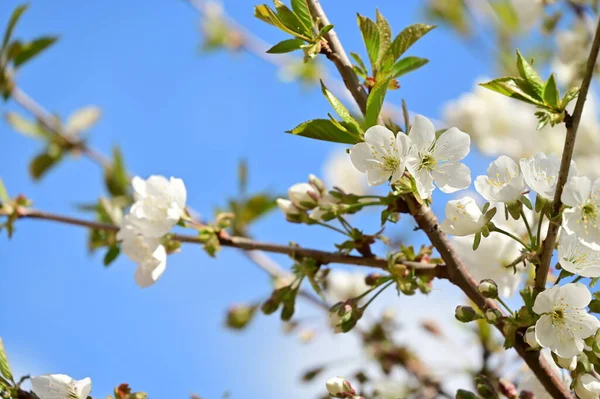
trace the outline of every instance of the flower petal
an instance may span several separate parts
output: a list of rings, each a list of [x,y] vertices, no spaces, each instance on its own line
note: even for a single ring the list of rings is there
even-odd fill
[[[470,169],[464,164],[456,162],[449,162],[449,163],[438,165],[432,172],[435,182],[442,192],[447,193],[452,193],[467,188],[471,183]]]
[[[430,120],[423,116],[417,115],[414,120],[412,125],[410,129],[409,136],[413,144],[417,151],[425,151],[430,149],[432,145],[435,140],[435,129],[433,124]]]
[[[565,185],[564,190],[561,196],[561,201],[566,205],[574,207],[585,203],[590,195],[592,183],[588,177],[584,176],[580,177],[578,176],[574,176],[569,179]]]
[[[439,162],[447,161],[452,162],[460,161],[466,157],[470,151],[470,137],[468,134],[461,131],[457,128],[453,127],[441,134],[437,140],[434,149],[434,158]]]
[[[372,164],[374,159],[370,146],[366,143],[362,142],[355,145],[351,148],[350,153],[350,157],[351,161],[355,168],[364,173],[369,169]]]

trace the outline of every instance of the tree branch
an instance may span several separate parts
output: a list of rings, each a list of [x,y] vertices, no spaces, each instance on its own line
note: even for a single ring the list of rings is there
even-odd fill
[[[222,232],[218,235],[221,246],[236,248],[248,251],[261,251],[288,255],[292,257],[298,256],[312,258],[323,264],[335,263],[369,267],[387,270],[388,266],[388,260],[378,257],[363,257],[319,250],[258,241],[243,237],[230,236]],[[21,219],[37,219],[51,221],[88,228],[115,232],[119,231],[119,226],[76,218],[42,211],[34,209],[21,207],[17,209],[17,217]],[[430,275],[443,279],[447,278],[446,267],[441,265],[408,261],[398,261],[397,264],[406,266],[419,274]],[[202,240],[198,236],[178,234],[173,234],[171,238],[182,243],[203,244]],[[281,273],[274,270],[272,265],[267,269],[263,269],[272,274],[278,275]]]
[[[421,205],[413,195],[407,195],[403,199],[418,225],[426,234],[445,262],[449,280],[456,285],[481,309],[496,309],[504,314],[495,302],[482,296],[477,289],[478,283],[473,277],[453,249],[447,237],[438,227],[439,223],[432,211],[428,207]],[[554,373],[545,359],[541,356],[539,351],[527,351],[528,347],[521,338],[515,344],[515,348],[519,354],[525,361],[552,397],[558,399],[569,399],[573,398],[569,389],[563,384],[558,376]],[[352,82],[357,79],[348,58],[345,54],[338,54],[335,64],[340,74],[344,77],[344,81]],[[318,0],[308,0],[314,17],[329,22]],[[351,84],[347,84],[348,89],[350,90],[361,109],[365,109],[367,96],[363,96],[359,90],[355,90]],[[332,41],[331,50],[339,53],[344,51],[333,29],[329,33],[328,39]],[[504,334],[502,322],[495,326]],[[354,80],[348,75],[354,74]]]
[[[566,116],[565,123],[567,130],[556,189],[552,207],[552,217],[557,217],[560,213],[562,203],[561,198],[565,184],[566,184],[573,155],[577,132],[582,115],[587,95],[592,79],[600,48],[600,22],[599,20],[596,30],[591,50],[587,62],[586,69],[580,90],[572,117]],[[535,288],[539,292],[545,289],[548,274],[557,236],[560,226],[560,222],[555,223],[551,222],[549,225],[547,235],[544,241],[539,264],[536,269]]]

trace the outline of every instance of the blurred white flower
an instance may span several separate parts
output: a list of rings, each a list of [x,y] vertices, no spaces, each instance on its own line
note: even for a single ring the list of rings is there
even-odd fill
[[[327,277],[327,293],[334,301],[344,301],[348,299],[357,297],[367,291],[369,287],[365,282],[365,275],[359,272],[352,272],[339,269],[335,269],[330,271]]]
[[[296,207],[290,200],[281,198],[277,198],[276,202],[281,211],[287,216],[292,216],[299,215],[302,211]]]
[[[596,250],[582,243],[575,234],[561,234],[558,247],[558,260],[562,268],[574,274],[592,278],[596,277],[600,277],[600,250]]]
[[[312,185],[308,183],[298,183],[291,186],[288,190],[288,194],[289,198],[293,205],[300,209],[311,209],[315,207],[320,199],[321,195],[318,189]]]
[[[535,325],[536,339],[542,347],[548,347],[560,357],[567,358],[578,355],[584,348],[583,339],[594,335],[600,326],[600,321],[595,317],[587,313],[586,309],[592,298],[591,294],[587,287],[580,283],[569,283],[562,286],[555,286],[542,292],[536,297],[533,309],[535,313],[541,316]]]
[[[368,191],[368,186],[364,174],[357,170],[352,163],[345,150],[336,149],[326,160],[323,167],[323,175],[328,186],[333,187],[337,187],[347,193],[358,195],[365,195]]]
[[[548,393],[539,380],[530,370],[528,370],[518,386],[519,390],[533,393],[535,395],[535,399],[553,399],[553,397]],[[543,358],[545,359],[554,373],[560,377],[566,386],[570,385],[571,379],[567,373],[563,373],[561,369],[557,366],[549,353],[545,349],[541,353]]]
[[[167,256],[165,248],[160,242],[159,238],[151,238],[145,237],[139,233],[136,226],[131,223],[131,215],[127,215],[124,219],[124,223],[117,234],[117,239],[121,241],[121,248],[124,254],[130,258],[138,267],[135,273],[135,281],[141,288],[145,288],[156,282],[165,271]]]
[[[407,157],[410,146],[410,140],[408,136],[401,133],[394,137],[394,133],[385,127],[376,125],[370,128],[364,134],[365,142],[358,143],[351,148],[350,153],[350,159],[354,166],[361,172],[367,174],[367,178],[368,184],[372,186],[382,184],[391,179],[392,184],[401,178],[405,170]]]
[[[310,218],[316,221],[321,221],[324,216],[332,211],[332,207],[340,202],[339,200],[330,194],[327,194],[321,198],[318,203],[318,206],[313,209],[309,214],[309,218]]]
[[[520,246],[516,241],[504,235],[492,233],[486,238],[482,238],[479,247],[475,251],[472,249],[473,237],[456,237],[453,239],[454,247],[465,263],[475,279],[479,281],[486,279],[492,279],[498,286],[498,292],[501,297],[509,297],[517,292],[523,277],[523,266],[517,266],[517,273],[515,273],[513,268],[507,268],[506,266],[512,263],[521,255]]]
[[[335,377],[330,379],[326,383],[326,387],[328,392],[331,397],[342,398],[349,398],[356,394],[350,382],[346,380],[342,377]]]
[[[60,374],[50,374],[33,377],[31,379],[32,391],[41,399],[85,399],[89,396],[92,387],[90,378],[86,378],[78,381],[66,375]]]
[[[575,383],[575,392],[579,399],[598,399],[600,396],[600,380],[591,374],[586,373],[578,377]]]
[[[463,236],[475,234],[481,231],[481,230],[486,223],[484,216],[474,199],[470,197],[465,197],[461,199],[449,201],[446,205],[446,218],[440,225],[440,229],[444,232],[456,236]]]
[[[169,232],[178,222],[184,213],[187,194],[183,180],[171,177],[168,181],[165,177],[156,175],[144,180],[137,176],[133,178],[132,183],[134,191],[135,202],[130,209],[130,213],[132,217],[131,221],[145,237],[151,237],[158,238],[163,236]]]
[[[522,29],[527,30],[537,23],[540,17],[544,15],[544,11],[543,6],[541,2],[536,0],[511,0],[512,5],[514,10],[517,14],[518,19],[520,25]]]
[[[563,212],[562,226],[567,234],[574,234],[585,244],[597,250],[600,250],[600,178],[593,182],[587,177],[582,177],[574,176],[567,181],[562,194],[561,199],[564,204],[571,207]]]
[[[475,188],[487,201],[507,203],[515,201],[521,197],[526,188],[525,183],[519,169],[519,167],[514,160],[505,155],[499,157],[488,166],[487,175],[478,176],[475,181]]]
[[[547,200],[551,201],[554,199],[561,161],[554,153],[549,156],[543,153],[536,153],[535,156],[527,159],[524,158],[520,160],[521,171],[528,186],[535,192]],[[569,170],[569,176],[576,175],[578,171],[573,161]]]
[[[406,165],[408,170],[415,179],[419,195],[425,199],[430,198],[435,187],[434,180],[441,190],[446,193],[452,193],[468,187],[471,182],[470,171],[468,167],[459,161],[465,158],[470,150],[470,136],[454,127],[447,130],[437,137],[433,123],[425,117],[417,115],[410,129],[409,136],[411,143],[410,150]]]

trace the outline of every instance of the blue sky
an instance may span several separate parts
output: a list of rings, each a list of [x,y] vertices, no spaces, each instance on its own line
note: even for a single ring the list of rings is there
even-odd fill
[[[199,54],[198,14],[182,0],[90,2],[67,0],[48,2],[34,0],[15,33],[26,39],[43,34],[60,34],[59,43],[29,65],[18,75],[18,85],[51,111],[64,116],[84,105],[93,104],[103,108],[103,119],[89,132],[91,144],[107,154],[114,144],[122,147],[129,169],[139,175],[162,174],[185,179],[190,204],[205,215],[235,192],[237,161],[243,156],[250,161],[250,189],[282,192],[312,172],[317,172],[334,145],[295,137],[282,133],[305,120],[323,116],[331,110],[317,88],[307,90],[296,84],[281,84],[274,68],[251,54]],[[282,337],[278,319],[261,317],[242,335],[223,329],[223,315],[229,304],[262,298],[268,291],[268,279],[238,252],[225,249],[216,260],[208,258],[198,247],[185,247],[182,253],[170,258],[167,271],[157,285],[143,291],[133,284],[134,265],[123,257],[109,269],[103,268],[100,256],[87,255],[85,230],[43,222],[23,221],[12,241],[0,237],[0,278],[2,294],[0,334],[18,371],[35,373],[66,373],[78,378],[92,376],[95,397],[103,397],[115,386],[124,381],[158,399],[184,398],[193,391],[206,398],[218,398],[228,390],[236,397],[305,397],[296,384],[299,370],[312,364],[293,337]],[[0,126],[1,141],[0,175],[11,193],[25,193],[39,208],[65,214],[75,213],[74,204],[95,200],[103,191],[100,169],[84,158],[65,161],[40,183],[32,183],[27,174],[28,161],[41,150],[38,143],[17,135],[4,122]],[[470,89],[475,78],[492,72],[447,30],[438,28],[415,46],[410,54],[431,59],[429,65],[401,81],[402,89],[390,94],[389,100],[398,104],[403,96],[412,110],[437,119],[443,103]],[[275,213],[254,227],[253,234],[263,240],[284,243],[291,239],[303,245],[331,249],[332,235],[314,229],[285,224],[282,215]],[[346,0],[343,7],[332,1],[322,2],[347,49],[364,53],[354,12],[374,16],[374,3]],[[284,39],[283,34],[252,17],[253,0],[224,1],[227,11],[237,20],[270,42]],[[407,25],[422,21],[416,0],[399,2],[388,0],[375,3],[397,31]],[[4,0],[0,6],[0,21],[5,22],[18,1]],[[1,104],[1,111],[20,110],[14,103]]]

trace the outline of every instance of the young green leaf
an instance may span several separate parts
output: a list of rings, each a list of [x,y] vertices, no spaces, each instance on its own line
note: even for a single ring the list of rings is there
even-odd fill
[[[319,36],[322,36],[326,34],[333,29],[334,25],[330,24],[325,26],[319,31]]]
[[[300,37],[307,40],[311,39],[313,35],[311,30],[306,26],[304,24],[296,14],[291,10],[280,0],[274,0],[276,11],[280,21],[289,29],[295,32],[296,36]]]
[[[559,91],[557,86],[555,74],[551,74],[546,83],[545,84],[543,92],[543,96],[545,103],[555,108],[559,108]]]
[[[524,59],[518,49],[517,52],[517,68],[521,77],[528,83],[536,94],[539,99],[542,99],[544,88],[544,83],[538,74],[528,61]]]
[[[279,42],[268,50],[267,49],[267,53],[272,54],[279,54],[291,52],[297,50],[301,48],[301,46],[305,44],[305,40],[294,38],[296,39],[290,39]]]
[[[92,127],[99,120],[101,116],[101,111],[99,107],[93,106],[86,106],[75,111],[69,116],[65,125],[65,130],[71,134],[76,134],[80,132],[88,129]]]
[[[113,162],[110,168],[105,169],[105,184],[107,189],[112,196],[123,196],[127,194],[129,189],[129,180],[121,151],[118,147],[113,147]]]
[[[110,266],[118,257],[120,253],[120,248],[118,245],[114,245],[109,247],[109,248],[105,254],[103,261],[104,266]]]
[[[38,180],[42,178],[46,173],[60,161],[62,157],[62,153],[43,152],[45,153],[40,154],[33,159],[29,166],[29,170],[30,174],[34,180]]]
[[[1,178],[0,179],[0,204],[5,204],[9,202],[10,200],[10,198],[3,182]]]
[[[415,70],[423,66],[429,62],[429,60],[424,58],[410,56],[401,59],[395,63],[392,69],[391,74],[392,78],[397,78],[407,73]]]
[[[358,123],[354,118],[346,107],[330,92],[321,80],[321,85],[322,91],[325,96],[332,106],[338,115],[346,122],[350,124],[355,125],[356,130],[360,130]]]
[[[325,119],[315,119],[304,122],[293,129],[286,132],[288,133],[301,136],[325,141],[349,144],[355,144],[362,141],[360,135],[352,132],[350,126],[345,122],[339,122],[339,124],[346,128],[346,131],[341,130],[333,123],[329,120]]]
[[[510,97],[535,105],[544,105],[536,96],[535,93],[532,93],[531,88],[525,80],[519,78],[507,77],[499,78],[485,83],[481,83],[480,86],[481,86],[504,95]]]
[[[6,353],[2,339],[1,337],[0,339],[0,374],[5,378],[12,381],[13,379],[12,371],[11,370]]]
[[[314,26],[311,14],[306,0],[292,0],[291,3],[292,9],[297,16],[308,29],[312,32]]]
[[[354,52],[350,52],[350,55],[353,59],[358,65],[365,74],[368,74],[368,70],[362,59],[358,54]]]
[[[376,84],[371,91],[368,97],[367,102],[365,118],[365,128],[367,129],[377,124],[377,120],[383,105],[388,87],[389,81],[391,79],[384,79]]]
[[[392,33],[391,28],[388,22],[378,9],[376,9],[376,23],[379,31],[380,41],[379,55],[377,61],[378,65],[380,65],[387,53],[392,41]]]
[[[23,44],[22,44],[18,52],[12,56],[13,62],[15,69],[33,58],[55,43],[58,39],[58,37],[42,37]]]
[[[43,131],[37,123],[30,121],[24,118],[20,115],[14,112],[8,112],[5,114],[5,118],[8,124],[10,124],[13,129],[29,137],[40,139],[44,139],[45,136]]]
[[[15,8],[10,18],[4,35],[2,44],[2,48],[5,48],[7,44],[10,40],[13,31],[18,21],[22,15],[27,9],[29,5],[28,4],[24,4]]]
[[[561,109],[565,109],[568,104],[574,99],[578,96],[580,89],[579,87],[573,87],[567,91],[563,97],[560,102],[560,107]]]
[[[380,44],[380,35],[378,27],[373,21],[366,17],[357,14],[358,22],[371,64],[373,70],[378,69],[378,64]]]
[[[390,49],[394,62],[403,54],[417,41],[423,36],[436,27],[435,25],[416,24],[410,26],[406,28],[399,34],[395,38],[390,47]]]
[[[280,29],[285,32],[293,35],[303,39],[309,41],[310,39],[299,34],[295,31],[289,28],[281,21],[279,16],[268,6],[265,4],[261,5],[255,6],[255,17],[263,21]]]

